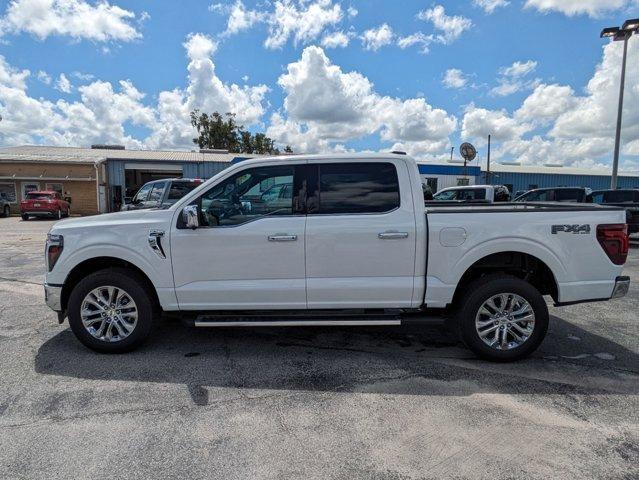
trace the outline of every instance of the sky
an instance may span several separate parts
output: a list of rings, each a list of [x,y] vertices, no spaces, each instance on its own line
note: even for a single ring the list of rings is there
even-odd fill
[[[190,110],[234,112],[238,121],[251,131],[263,131],[281,147],[289,144],[296,153],[403,150],[423,161],[444,162],[452,149],[457,160],[460,142],[472,142],[478,149],[478,162],[485,162],[487,135],[492,134],[492,160],[528,164],[559,164],[602,169],[611,165],[619,88],[622,43],[599,38],[602,27],[621,25],[625,19],[639,17],[639,0],[261,0],[213,1],[126,0],[17,0],[0,2],[0,147],[27,144],[86,146],[96,143],[122,144],[131,149],[194,149]],[[629,40],[621,157],[621,170],[639,171],[639,34]]]

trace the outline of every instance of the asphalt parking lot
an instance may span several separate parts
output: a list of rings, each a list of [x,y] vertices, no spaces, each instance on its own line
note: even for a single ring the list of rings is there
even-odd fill
[[[44,304],[42,288],[44,237],[53,222],[46,220],[25,222],[16,217],[0,220],[0,479],[197,478],[244,479],[278,478],[401,479],[426,478],[639,478],[639,242],[634,245],[625,271],[633,280],[628,298],[609,302],[553,308],[549,336],[531,359],[501,366],[476,360],[439,326],[356,328],[226,329],[195,330],[169,319],[160,321],[150,341],[142,349],[127,355],[99,355],[84,348]]]

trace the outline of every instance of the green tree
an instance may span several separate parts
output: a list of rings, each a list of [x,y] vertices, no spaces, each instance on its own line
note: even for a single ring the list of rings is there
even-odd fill
[[[225,149],[232,153],[279,154],[279,150],[275,146],[274,141],[262,133],[251,134],[236,122],[234,113],[227,112],[224,117],[216,111],[211,114],[203,113],[196,109],[190,112],[191,124],[196,129],[198,136],[192,140],[202,149]]]
[[[287,153],[292,154],[293,152],[293,151],[290,145],[286,145],[284,149],[284,152]]]

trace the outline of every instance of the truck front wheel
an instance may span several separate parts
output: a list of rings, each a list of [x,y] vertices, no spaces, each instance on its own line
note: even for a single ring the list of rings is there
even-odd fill
[[[462,296],[456,316],[456,323],[462,342],[479,357],[493,361],[514,361],[528,356],[541,344],[547,332],[549,316],[544,298],[534,286],[516,277],[507,275],[488,275],[472,282],[465,287],[466,293]]]
[[[68,307],[69,324],[76,337],[86,346],[96,351],[107,353],[118,353],[134,350],[149,336],[154,318],[157,314],[156,302],[145,282],[135,271],[117,268],[98,271],[84,278],[74,288],[69,298]]]

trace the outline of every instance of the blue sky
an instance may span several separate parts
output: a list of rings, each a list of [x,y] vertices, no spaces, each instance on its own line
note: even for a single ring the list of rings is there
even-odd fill
[[[525,163],[562,163],[592,167],[610,164],[621,46],[598,38],[601,28],[639,16],[637,0],[526,0],[392,1],[286,0],[237,2],[113,0],[109,3],[80,0],[18,0],[0,3],[0,115],[0,144],[38,143],[82,146],[97,142],[119,142],[130,148],[192,148],[188,112],[191,108],[233,110],[251,130],[264,130],[281,145],[291,144],[296,151],[371,150],[403,148],[421,159],[440,161],[462,141],[475,142],[483,155],[486,134],[493,133],[496,158]],[[622,166],[639,170],[639,114],[628,108],[639,99],[639,36],[630,40]]]

